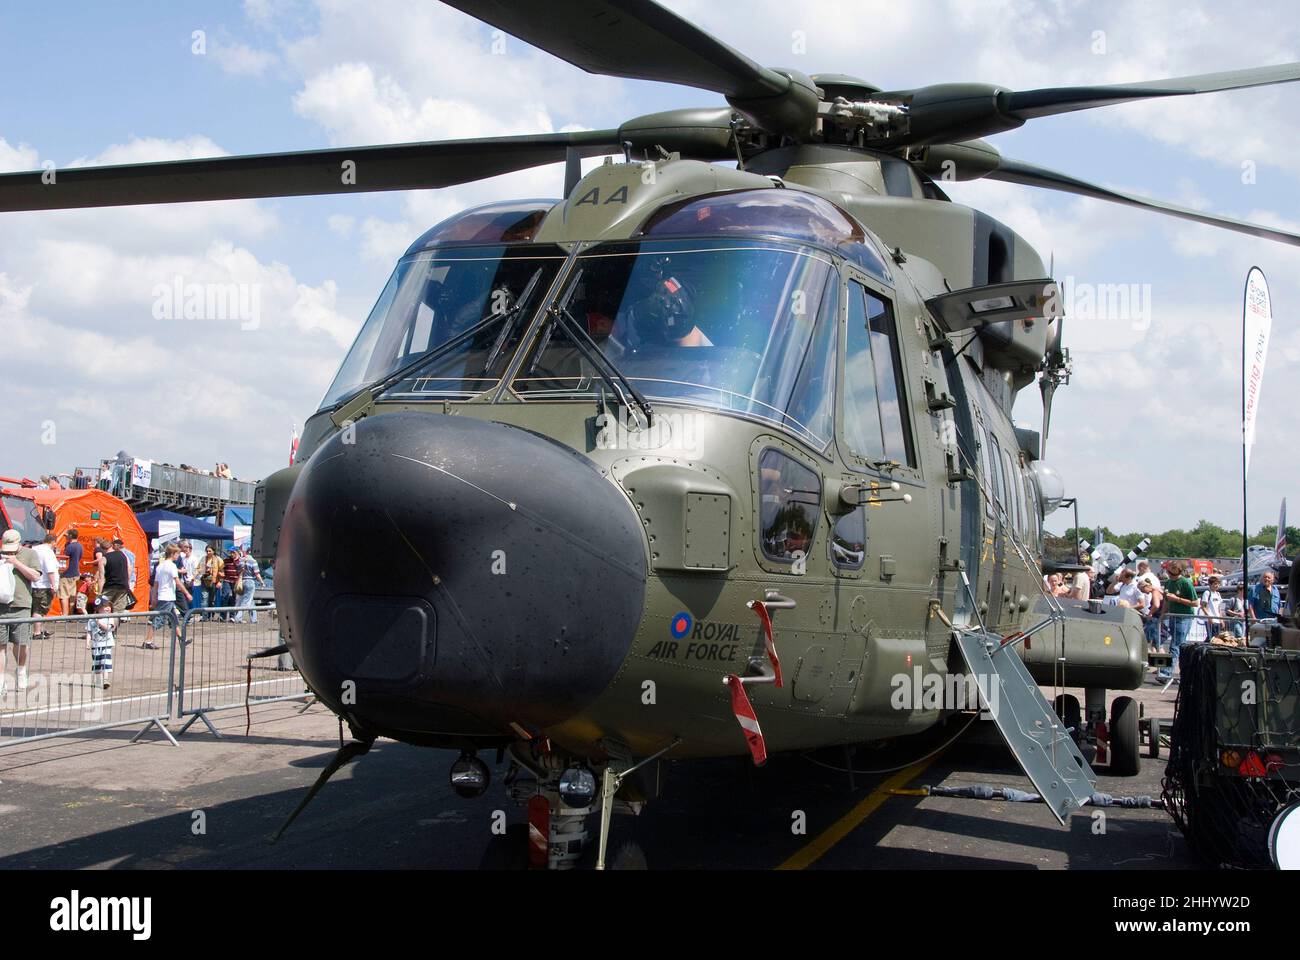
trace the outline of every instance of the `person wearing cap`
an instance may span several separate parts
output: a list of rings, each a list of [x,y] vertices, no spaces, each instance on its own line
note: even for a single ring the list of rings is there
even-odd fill
[[[10,568],[0,574],[12,574],[14,584],[12,600],[0,604],[0,694],[4,692],[7,650],[12,645],[15,649],[17,690],[25,690],[28,685],[27,661],[31,639],[32,584],[40,578],[40,560],[32,549],[22,545],[20,533],[15,529],[8,529],[0,539],[0,566]]]
[[[100,685],[102,689],[108,689],[111,685],[111,678],[113,667],[113,656],[115,645],[115,633],[119,620],[108,615],[112,612],[112,604],[107,596],[101,596],[96,599],[94,612],[97,618],[86,622],[87,645],[91,653],[91,671],[94,682]]]

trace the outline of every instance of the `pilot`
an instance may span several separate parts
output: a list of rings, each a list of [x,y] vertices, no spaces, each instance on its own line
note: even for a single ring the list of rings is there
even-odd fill
[[[631,322],[643,345],[690,347],[709,347],[714,345],[695,323],[695,297],[690,287],[674,276],[663,276],[656,279],[650,293],[631,307]]]

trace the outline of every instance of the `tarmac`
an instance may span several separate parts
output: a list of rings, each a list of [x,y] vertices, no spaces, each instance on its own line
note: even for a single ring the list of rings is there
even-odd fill
[[[455,796],[447,780],[454,754],[380,740],[370,752],[341,770],[276,845],[268,841],[339,747],[339,722],[321,705],[286,701],[212,714],[222,740],[196,725],[174,747],[156,730],[131,743],[138,727],[0,748],[0,868],[218,868],[477,868],[483,865],[522,866],[522,848],[492,832],[502,810],[509,824],[523,824],[525,811],[511,804],[499,782],[508,765],[495,766],[487,794],[471,801]],[[773,757],[762,770],[738,759],[667,764],[664,793],[638,817],[616,817],[611,833],[611,852],[636,844],[624,861],[659,869],[1097,869],[1101,868],[1182,869],[1198,867],[1172,820],[1161,809],[1083,808],[1060,826],[1042,804],[943,798],[908,793],[926,785],[990,785],[1032,790],[989,722],[960,719],[918,741],[856,752],[850,777],[843,750]],[[1097,790],[1111,794],[1158,796],[1165,762],[1144,756],[1137,777],[1113,778],[1099,764]],[[1150,684],[1135,693],[1148,715],[1172,716],[1176,691]]]

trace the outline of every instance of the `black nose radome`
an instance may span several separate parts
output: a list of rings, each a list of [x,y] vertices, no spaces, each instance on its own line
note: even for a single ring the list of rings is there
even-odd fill
[[[592,701],[612,680],[630,646],[643,609],[646,573],[644,537],[633,507],[587,458],[553,441],[522,429],[462,416],[409,412],[368,416],[315,450],[296,483],[284,518],[276,567],[277,590],[288,642],[307,681],[330,706],[376,732],[417,741],[508,734],[512,723],[538,727],[566,719]]]

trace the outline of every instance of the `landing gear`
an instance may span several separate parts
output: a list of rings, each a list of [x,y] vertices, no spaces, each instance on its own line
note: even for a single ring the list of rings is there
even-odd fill
[[[1111,712],[1109,729],[1111,746],[1111,774],[1118,776],[1135,776],[1140,770],[1140,751],[1139,706],[1133,698],[1125,696],[1116,698],[1111,707]]]
[[[1055,698],[1053,705],[1056,713],[1077,744],[1081,739],[1083,734],[1081,723],[1081,708],[1077,698],[1069,694],[1060,694]]]
[[[624,840],[609,852],[609,830],[614,812],[639,814],[647,799],[657,794],[657,788],[642,791],[640,783],[629,784],[628,791],[623,788],[628,779],[680,743],[678,739],[651,756],[633,764],[628,756],[609,758],[598,765],[598,774],[585,762],[566,759],[553,752],[537,752],[532,742],[518,742],[509,749],[514,764],[504,780],[511,799],[527,809],[527,823],[518,831],[493,840],[492,845],[500,851],[492,861],[508,856],[533,869],[570,869],[587,859],[591,837],[587,819],[595,813],[600,816],[595,868],[645,869],[645,854],[634,841]],[[613,745],[605,744],[607,755],[615,752]]]
[[[1141,706],[1133,698],[1126,696],[1117,697],[1110,708],[1109,717],[1106,708],[1106,689],[1088,687],[1085,691],[1085,705],[1082,709],[1077,698],[1068,694],[1058,694],[1053,704],[1056,713],[1073,737],[1088,763],[1108,763],[1111,776],[1135,776],[1140,768],[1141,732]]]

